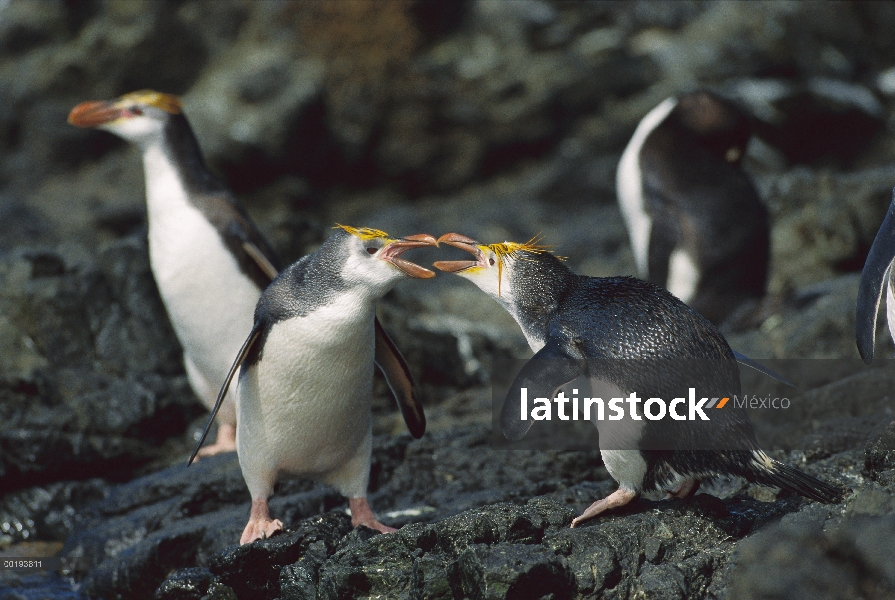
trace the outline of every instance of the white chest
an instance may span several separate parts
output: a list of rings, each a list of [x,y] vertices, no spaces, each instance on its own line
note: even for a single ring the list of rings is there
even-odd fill
[[[345,459],[370,434],[370,405],[374,365],[374,308],[372,303],[359,300],[349,292],[306,316],[293,318],[273,325],[265,341],[261,359],[240,376],[237,406],[237,419],[240,442],[264,451],[279,469],[296,473],[325,472]]]
[[[235,258],[225,246],[219,234],[198,208],[192,205],[175,169],[160,147],[151,147],[143,154],[146,177],[150,262],[156,282],[173,326],[184,349],[196,366],[209,381],[222,381],[238,349],[250,330],[255,306],[261,291],[239,268]]]

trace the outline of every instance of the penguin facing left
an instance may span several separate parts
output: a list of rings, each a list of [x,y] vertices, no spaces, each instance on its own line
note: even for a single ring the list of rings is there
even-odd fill
[[[365,525],[385,533],[395,530],[377,521],[366,498],[372,447],[370,399],[372,391],[374,365],[381,367],[412,435],[418,439],[425,431],[425,418],[406,364],[375,318],[375,303],[403,277],[430,278],[435,273],[400,257],[408,249],[437,245],[434,237],[423,234],[394,239],[381,230],[340,226],[318,250],[284,269],[262,294],[255,311],[254,323],[224,382],[215,407],[216,412],[237,372],[237,450],[240,466],[252,499],[250,518],[239,543],[245,544],[270,535],[282,528],[282,522],[270,518],[268,500],[279,475],[305,476],[334,486],[348,498],[354,526]]]
[[[576,275],[543,246],[508,242],[486,245],[452,232],[437,240],[472,253],[474,260],[435,262],[435,268],[465,277],[501,304],[517,321],[535,355],[521,370],[510,388],[501,416],[501,427],[507,439],[518,440],[526,434],[534,421],[520,419],[520,388],[527,387],[529,397],[553,398],[557,389],[584,374],[596,385],[608,383],[625,395],[636,391],[644,398],[674,398],[642,387],[644,380],[639,368],[647,361],[658,362],[691,361],[711,367],[712,386],[719,379],[727,394],[740,394],[736,356],[715,326],[672,294],[654,284],[629,277],[596,278]],[[619,484],[619,490],[593,504],[571,523],[573,527],[607,510],[626,504],[643,492],[667,492],[669,497],[685,497],[695,493],[700,481],[728,475],[740,476],[752,482],[782,487],[822,503],[839,502],[841,490],[771,458],[759,448],[750,423],[743,410],[722,410],[699,428],[687,421],[637,419],[630,447],[613,446],[604,421],[599,424],[601,456],[608,471]],[[650,447],[645,441],[661,439],[668,445],[662,448]],[[699,386],[705,381],[694,375],[693,382]],[[684,371],[682,382],[691,375]]]
[[[184,352],[184,365],[192,389],[209,410],[214,406],[218,391],[235,354],[251,328],[253,311],[261,292],[278,273],[279,261],[260,231],[227,188],[207,168],[198,144],[176,96],[147,90],[127,94],[113,101],[93,101],[81,103],[71,111],[68,120],[71,125],[107,130],[137,145],[142,150],[145,176],[150,266],[167,313]],[[217,441],[200,452],[204,456],[235,449],[235,399],[229,395],[219,413]]]
[[[732,102],[706,91],[696,91],[663,101],[643,118],[622,155],[617,169],[616,186],[621,211],[628,229],[639,277],[664,287],[716,324],[720,324],[745,302],[756,302],[764,295],[768,270],[770,239],[767,213],[749,177],[739,166],[751,135],[749,116]]]
[[[893,190],[893,198],[883,222],[879,229],[866,259],[859,286],[856,310],[856,341],[860,355],[868,365],[874,356],[877,314],[884,286],[886,291],[886,315],[891,337],[895,342],[895,283],[892,278],[892,265],[895,260],[895,190]]]

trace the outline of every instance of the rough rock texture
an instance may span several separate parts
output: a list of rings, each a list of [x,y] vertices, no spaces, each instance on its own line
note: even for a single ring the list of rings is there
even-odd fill
[[[28,598],[660,598],[893,597],[891,563],[895,484],[892,385],[895,367],[877,359],[871,369],[855,359],[854,306],[861,268],[894,186],[895,7],[877,2],[554,2],[543,0],[395,0],[343,2],[0,0],[0,556],[59,550],[81,558],[80,568],[69,576],[0,572],[0,600]],[[318,246],[334,222],[378,227],[394,234],[457,231],[486,241],[527,240],[540,233],[577,272],[598,276],[634,273],[627,234],[615,202],[614,175],[619,155],[642,116],[667,96],[702,85],[739,101],[755,115],[756,134],[744,160],[772,219],[770,294],[753,314],[725,332],[733,346],[795,379],[797,391],[744,375],[744,389],[793,399],[790,410],[752,412],[760,440],[774,456],[852,490],[841,505],[823,506],[765,487],[724,481],[688,502],[641,501],[578,530],[567,529],[572,516],[615,487],[595,452],[502,452],[490,448],[490,385],[494,360],[531,354],[506,311],[455,276],[400,284],[383,302],[379,315],[408,359],[424,398],[430,432],[412,442],[381,380],[371,399],[376,437],[370,499],[385,522],[405,528],[391,537],[352,529],[336,492],[305,481],[281,482],[271,506],[288,527],[282,535],[240,549],[234,545],[248,512],[248,495],[232,454],[183,467],[206,417],[184,378],[178,346],[154,286],[147,260],[142,172],[138,152],[107,133],[70,128],[64,118],[73,105],[146,87],[179,94],[211,166],[234,189],[287,263]],[[892,357],[892,339],[880,318],[876,356]],[[422,263],[450,257],[451,249],[419,251]]]

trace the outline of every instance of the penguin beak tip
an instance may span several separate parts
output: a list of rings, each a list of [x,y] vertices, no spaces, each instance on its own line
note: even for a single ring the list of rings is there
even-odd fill
[[[88,128],[95,127],[114,120],[120,116],[120,110],[104,101],[87,101],[79,104],[72,109],[67,118],[67,122],[71,125],[83,128]]]

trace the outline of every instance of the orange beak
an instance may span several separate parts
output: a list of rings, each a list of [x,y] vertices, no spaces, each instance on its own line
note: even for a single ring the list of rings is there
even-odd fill
[[[455,273],[459,272],[472,267],[480,266],[484,266],[485,262],[485,257],[482,251],[478,248],[479,242],[471,238],[455,233],[447,233],[438,238],[437,243],[443,242],[451,246],[462,249],[474,255],[477,259],[473,261],[464,261],[460,260],[452,261],[436,261],[433,266],[441,271]]]
[[[68,123],[75,126],[84,128],[95,127],[117,119],[121,116],[121,110],[117,108],[105,101],[87,101],[79,104],[70,111],[68,118]]]
[[[408,250],[415,248],[434,246],[438,246],[438,242],[433,236],[426,234],[418,234],[407,236],[393,242],[383,249],[380,258],[392,264],[410,277],[426,279],[434,277],[435,273],[421,266],[401,258],[399,256]]]

